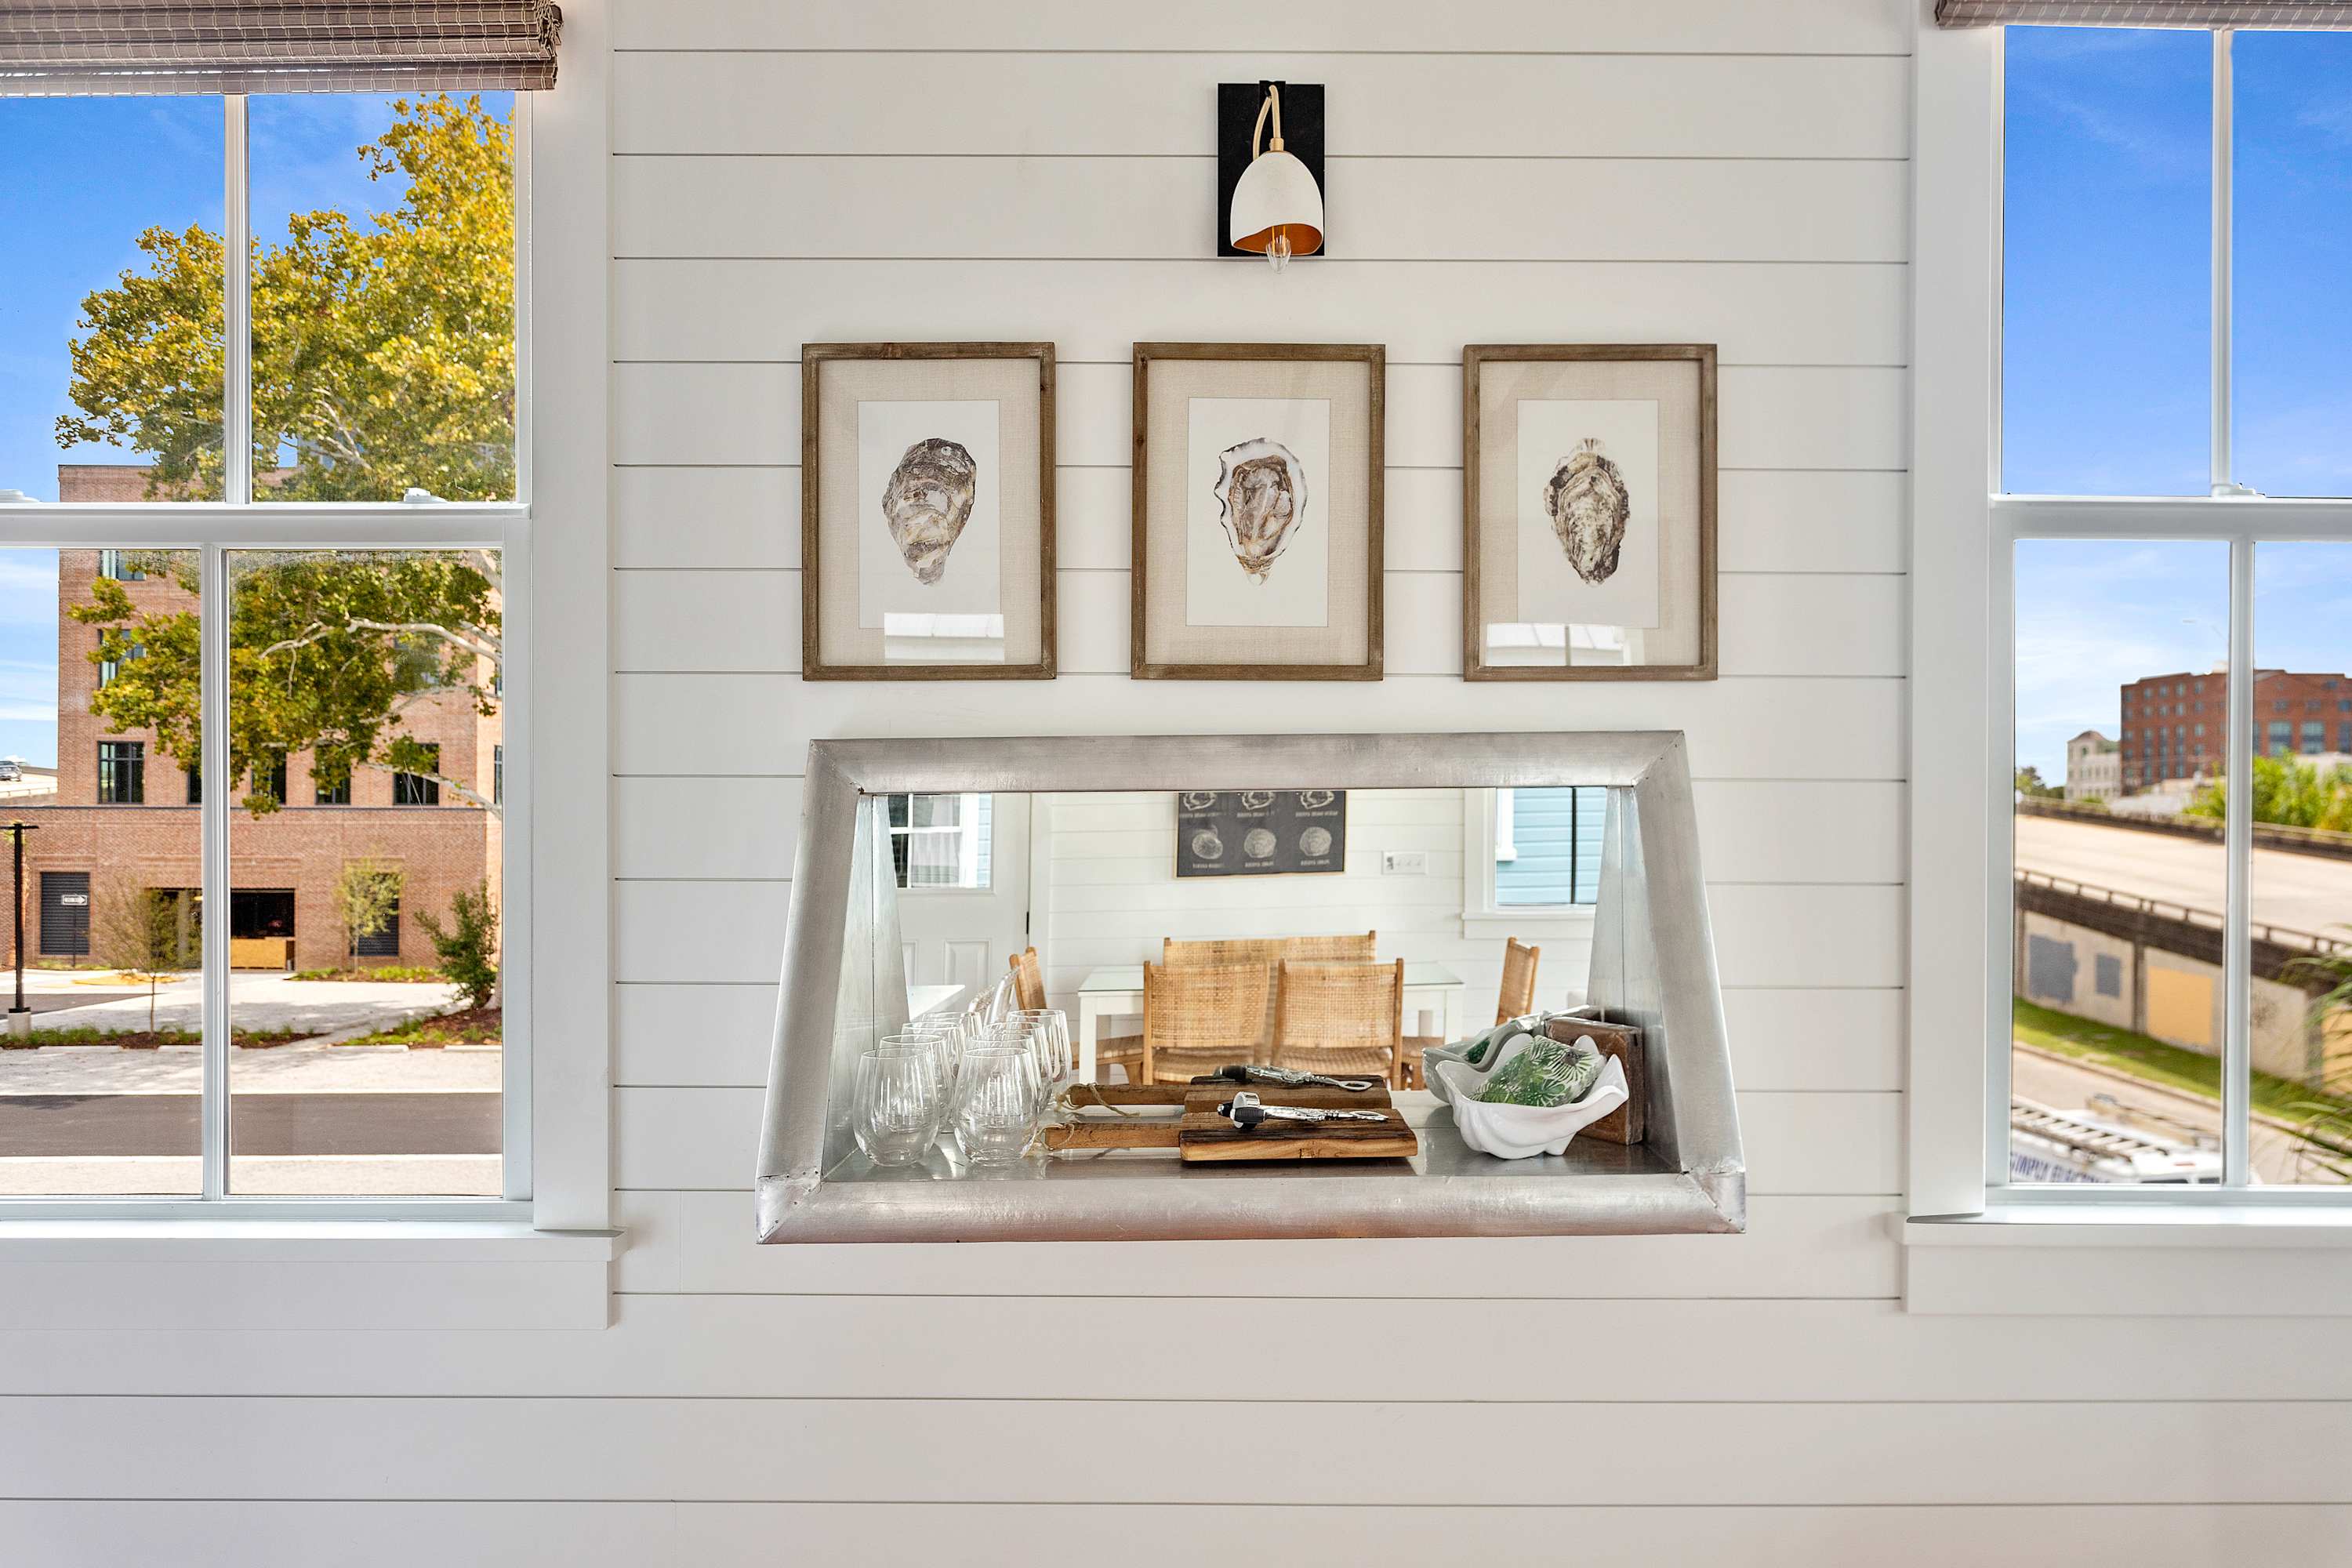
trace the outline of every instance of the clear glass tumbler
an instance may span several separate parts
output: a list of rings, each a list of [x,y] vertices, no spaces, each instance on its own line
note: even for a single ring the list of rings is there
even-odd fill
[[[1072,1051],[1065,1016],[1058,1010],[1045,1009],[1017,1011],[1010,1020],[1025,1030],[1030,1047],[1037,1058],[1041,1081],[1041,1112],[1052,1109],[1071,1071]]]
[[[854,1131],[858,1145],[877,1165],[898,1167],[919,1164],[927,1155],[940,1132],[943,1093],[935,1054],[925,1046],[914,1049],[886,1044],[860,1057],[856,1074]]]
[[[1029,1144],[1039,1120],[1039,1080],[1035,1058],[1020,1031],[1001,1030],[964,1051],[950,1125],[964,1157],[974,1165],[1001,1165],[1017,1163]]]

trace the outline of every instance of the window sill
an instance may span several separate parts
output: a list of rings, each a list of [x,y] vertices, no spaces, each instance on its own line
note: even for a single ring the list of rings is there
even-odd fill
[[[2036,1205],[1996,1207],[1977,1215],[1914,1216],[1899,1224],[1906,1252],[1906,1310],[1921,1314],[2352,1317],[2352,1209],[2254,1205],[2125,1210],[2101,1205]]]
[[[384,1328],[388,1329],[603,1328],[609,1320],[609,1268],[625,1244],[619,1231],[540,1232],[522,1223],[92,1219],[0,1221],[0,1329]]]
[[[1465,935],[1535,934],[1570,937],[1590,937],[1595,921],[1589,907],[1566,911],[1556,906],[1528,906],[1517,908],[1500,908],[1489,910],[1465,910],[1461,916]]]

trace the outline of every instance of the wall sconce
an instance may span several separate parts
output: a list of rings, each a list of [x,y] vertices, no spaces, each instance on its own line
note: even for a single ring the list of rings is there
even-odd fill
[[[1325,215],[1321,186],[1324,150],[1323,86],[1265,81],[1219,85],[1220,255],[1264,255],[1278,272],[1293,256],[1311,255],[1323,247]]]

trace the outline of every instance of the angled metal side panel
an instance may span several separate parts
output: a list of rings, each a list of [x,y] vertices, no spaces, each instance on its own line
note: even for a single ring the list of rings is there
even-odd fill
[[[1640,858],[1649,904],[1648,930],[1666,1070],[1664,1097],[1673,1116],[1677,1162],[1682,1170],[1708,1184],[1727,1216],[1744,1226],[1744,1162],[1714,943],[1701,868],[1685,748],[1679,734],[1633,791]]]
[[[810,748],[772,1050],[758,1169],[759,1229],[763,1239],[772,1236],[789,1210],[814,1192],[824,1166],[830,1068],[841,971],[847,940],[859,799],[856,783],[829,757],[826,742]]]

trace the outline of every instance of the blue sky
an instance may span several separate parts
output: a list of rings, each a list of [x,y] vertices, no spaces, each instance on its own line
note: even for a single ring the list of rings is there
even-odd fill
[[[53,420],[68,408],[68,342],[77,333],[82,299],[141,263],[135,237],[149,226],[221,228],[224,200],[224,109],[218,98],[0,99],[0,489],[55,500],[58,463],[133,461],[136,455],[101,446],[57,447]],[[398,184],[369,182],[356,151],[390,122],[390,96],[289,95],[249,100],[247,137],[252,228],[260,242],[283,239],[288,213],[333,207],[355,214],[388,209],[401,197]],[[0,752],[47,765],[55,756],[56,566],[50,551],[0,551]],[[484,94],[487,106],[510,114],[511,94]]]
[[[2210,40],[2200,33],[2011,28],[2007,39],[2003,486],[2021,492],[2201,496],[2210,487]],[[2238,480],[2277,496],[2352,494],[2352,35],[2246,32],[2235,38],[2233,443]],[[2206,543],[2029,542],[2017,559],[2018,756],[2053,781],[2063,776],[2064,739],[2088,727],[2118,733],[2120,684],[2138,677],[2215,668],[2226,652],[2227,550]],[[2257,664],[2336,672],[2352,667],[2352,546],[2266,546],[2257,557]]]

